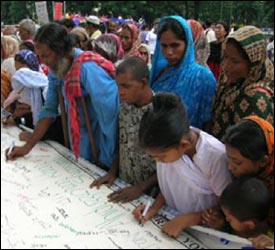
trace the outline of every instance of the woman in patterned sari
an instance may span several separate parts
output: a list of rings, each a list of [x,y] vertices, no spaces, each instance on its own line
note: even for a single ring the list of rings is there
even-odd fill
[[[223,137],[227,128],[235,124],[243,118],[252,115],[256,115],[268,121],[274,126],[274,105],[273,101],[274,95],[274,69],[271,61],[267,58],[265,40],[263,33],[257,28],[253,26],[246,26],[231,34],[225,42],[222,64],[222,74],[219,81],[218,91],[217,91],[212,111],[213,111],[212,132],[219,139]]]
[[[210,53],[210,46],[207,40],[207,38],[204,32],[203,26],[198,21],[191,19],[187,21],[190,24],[192,31],[195,48],[195,58],[197,63],[208,68],[207,61],[209,57]]]
[[[130,23],[128,23],[123,26],[121,31],[120,33],[120,37],[124,51],[124,59],[127,57],[134,56],[141,57],[139,50],[138,50],[141,44],[141,36],[139,28],[134,24]]]

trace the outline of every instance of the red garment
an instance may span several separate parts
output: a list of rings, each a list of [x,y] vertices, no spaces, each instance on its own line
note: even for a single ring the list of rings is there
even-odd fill
[[[47,77],[49,73],[49,67],[48,66],[44,64],[40,64],[40,65],[42,69],[42,70]]]
[[[95,63],[102,68],[113,78],[115,77],[115,67],[112,62],[109,61],[100,55],[94,52],[90,51],[86,51],[81,53],[73,63],[70,69],[65,78],[65,94],[68,100],[69,106],[70,121],[72,144],[72,149],[77,159],[79,157],[80,153],[79,143],[80,139],[80,128],[79,109],[77,105],[76,98],[80,97],[82,96],[81,85],[80,81],[81,67],[83,63],[91,61]]]
[[[208,65],[210,69],[214,75],[216,80],[218,81],[221,73],[221,68],[220,64],[213,62],[208,62]]]

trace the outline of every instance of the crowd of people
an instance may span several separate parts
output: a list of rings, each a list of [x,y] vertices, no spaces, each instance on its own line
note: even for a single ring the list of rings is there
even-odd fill
[[[117,176],[132,185],[109,194],[110,202],[130,202],[144,193],[150,194],[153,189],[159,189],[154,203],[143,217],[145,206],[138,206],[132,214],[144,223],[155,215],[165,203],[177,211],[177,217],[164,225],[162,231],[172,237],[178,237],[182,230],[194,225],[203,225],[226,231],[250,239],[255,248],[268,248],[274,245],[274,90],[274,47],[272,39],[267,47],[265,35],[256,26],[246,26],[230,33],[228,24],[221,21],[204,25],[195,20],[187,20],[180,16],[167,16],[154,20],[151,30],[142,29],[133,22],[128,22],[120,26],[112,19],[108,20],[103,31],[98,16],[88,16],[84,27],[77,27],[71,19],[64,19],[46,24],[38,28],[32,20],[26,18],[20,22],[17,30],[3,29],[1,37],[1,106],[12,114],[2,119],[2,123],[7,126],[23,124],[34,129],[33,133],[21,132],[20,139],[26,141],[23,146],[15,146],[9,155],[6,150],[7,160],[14,160],[29,153],[40,140],[55,140],[72,150],[76,158],[81,157],[107,171],[106,175],[90,184],[90,188],[99,187],[104,184],[112,185]]]

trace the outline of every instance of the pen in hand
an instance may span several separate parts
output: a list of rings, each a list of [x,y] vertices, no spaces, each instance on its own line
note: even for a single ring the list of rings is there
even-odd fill
[[[7,156],[10,155],[15,145],[15,141],[13,140],[10,146],[8,151]]]
[[[151,201],[148,199],[147,203],[144,210],[143,209],[142,217],[139,222],[139,225],[142,225],[143,227],[143,225],[142,221],[145,216],[146,216],[149,209],[151,205]]]

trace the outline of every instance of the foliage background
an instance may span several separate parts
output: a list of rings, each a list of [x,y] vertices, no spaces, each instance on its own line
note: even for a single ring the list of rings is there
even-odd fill
[[[130,1],[110,1],[106,2],[100,1],[64,1],[66,8],[66,12],[81,12],[82,15],[96,14],[101,15],[107,15],[108,17],[112,17],[122,16],[124,19],[130,16],[137,20],[142,16],[149,24],[156,18],[165,15],[171,15],[175,14],[184,16],[186,18],[193,18],[202,21],[202,22],[208,19],[215,21],[222,20],[232,24],[244,25],[248,24],[255,25],[259,27],[267,27],[274,28],[274,1],[188,1]],[[1,1],[1,21],[7,24],[12,24],[17,23],[24,18],[29,17],[36,20],[35,7],[35,1]],[[53,5],[54,1],[47,1],[48,11],[50,20],[52,20],[53,12]]]

